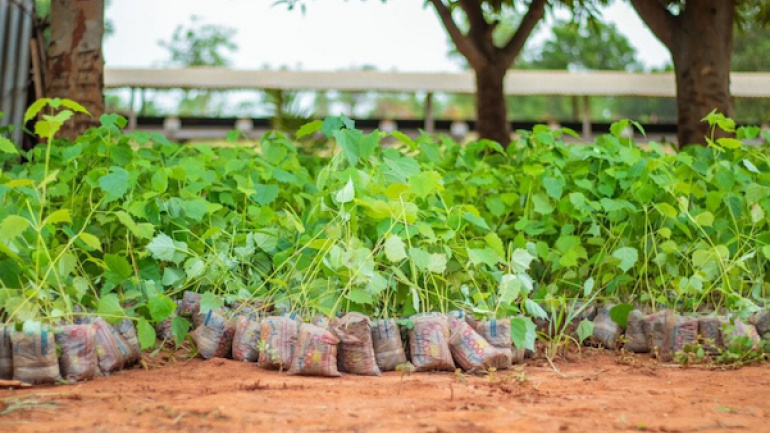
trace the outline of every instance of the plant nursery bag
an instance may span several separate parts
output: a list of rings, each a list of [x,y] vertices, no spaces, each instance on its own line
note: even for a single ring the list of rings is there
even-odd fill
[[[118,370],[122,368],[126,362],[126,357],[130,355],[128,345],[119,333],[102,318],[98,317],[91,322],[95,331],[97,356],[99,368],[102,374],[107,374]]]
[[[124,367],[132,365],[139,361],[141,358],[141,347],[138,340],[137,331],[133,321],[129,319],[125,319],[113,326],[123,338],[127,344],[129,351],[128,356],[126,356]]]
[[[624,349],[629,352],[638,353],[647,353],[650,351],[649,342],[644,330],[644,323],[647,316],[637,309],[633,309],[628,316],[625,334],[625,342]]]
[[[13,379],[29,384],[38,384],[55,383],[61,380],[59,365],[55,343],[54,330],[44,326],[38,329],[32,330],[12,331],[11,338],[13,353],[12,359],[13,365]]]
[[[396,370],[397,366],[407,362],[400,331],[396,319],[382,319],[374,321],[371,328],[372,342],[378,368],[382,371],[392,371]]]
[[[288,373],[292,375],[318,376],[329,377],[339,377],[337,355],[339,340],[331,331],[322,328],[311,324],[301,324],[297,341],[295,354],[292,360]]]
[[[510,319],[496,320],[498,319],[493,319],[486,321],[481,321],[477,323],[476,331],[488,342],[503,353],[506,358],[505,362],[497,368],[501,369],[510,367],[514,361],[513,356],[511,333],[511,323]]]
[[[259,351],[258,347],[260,330],[260,321],[253,320],[246,316],[238,316],[236,319],[235,331],[232,346],[233,359],[246,362],[254,362],[258,361]]]
[[[340,342],[340,349],[338,353],[341,360],[342,371],[356,375],[379,376],[381,373],[377,363],[373,345],[370,319],[363,314],[352,312],[334,320],[332,324],[332,330]]]
[[[755,326],[758,333],[760,337],[770,340],[770,311],[764,311],[756,314],[752,319],[751,323]]]
[[[760,337],[756,328],[754,325],[747,323],[736,317],[732,322],[733,327],[727,335],[723,335],[724,342],[729,345],[732,344],[735,339],[741,337],[747,337],[756,344],[755,346],[760,343]]]
[[[199,314],[200,308],[201,294],[194,292],[188,290],[183,293],[183,297],[178,303],[178,308],[177,312],[180,317],[191,317],[195,314]]]
[[[269,369],[279,369],[284,370],[290,368],[295,351],[300,328],[300,322],[291,317],[277,316],[270,316],[262,321],[260,327],[260,339],[264,345],[264,350],[260,351],[258,362],[258,367]]]
[[[599,308],[596,316],[593,321],[594,325],[592,339],[596,344],[609,349],[615,349],[617,346],[619,338],[624,330],[610,317],[610,312],[611,306],[604,306]]]
[[[717,316],[698,317],[698,335],[700,344],[701,344],[706,352],[713,354],[718,353],[719,349],[724,347],[722,338],[721,327],[724,322],[725,324],[725,317]]]
[[[440,315],[423,315],[412,318],[413,327],[409,332],[410,351],[415,371],[452,371],[456,369],[449,347],[449,326],[446,316]]]
[[[509,360],[506,354],[492,345],[477,332],[464,320],[457,318],[449,318],[449,324],[450,332],[449,345],[450,351],[455,361],[463,370],[471,372],[483,371],[492,368],[500,369],[505,367]]]
[[[654,356],[660,356],[665,342],[667,318],[672,315],[671,311],[667,310],[662,311],[650,314],[645,317],[643,323],[643,329],[648,341],[648,347]]]
[[[91,325],[86,324],[84,325],[64,325],[56,328],[55,337],[55,341],[60,350],[59,365],[61,375],[66,381],[74,382],[88,380],[92,379],[98,375],[99,371],[96,347],[96,335],[95,328]]]
[[[13,356],[11,338],[12,326],[6,326],[0,325],[0,379],[12,379],[13,375],[13,365],[12,358]]]
[[[235,330],[235,320],[229,319],[224,315],[210,310],[206,315],[205,321],[190,334],[200,355],[205,359],[218,358],[228,358],[231,354]]]
[[[686,346],[696,344],[698,336],[698,320],[695,318],[669,314],[666,318],[665,334],[663,346],[660,353],[662,361],[670,361],[677,352],[683,350]]]

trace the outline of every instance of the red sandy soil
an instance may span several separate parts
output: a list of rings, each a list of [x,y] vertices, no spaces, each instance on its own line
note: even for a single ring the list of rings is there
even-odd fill
[[[224,359],[167,362],[164,367],[146,370],[138,368],[77,385],[38,387],[0,391],[0,428],[0,432],[311,432],[422,432],[426,433],[541,432],[616,432],[621,431],[690,432],[770,432],[770,365],[724,371],[656,364],[645,356],[624,360],[608,354],[589,353],[577,361],[556,363],[561,373],[538,361],[517,370],[495,373],[489,378],[447,373],[388,373],[379,378],[345,375],[341,378],[309,378],[262,370],[252,365]]]

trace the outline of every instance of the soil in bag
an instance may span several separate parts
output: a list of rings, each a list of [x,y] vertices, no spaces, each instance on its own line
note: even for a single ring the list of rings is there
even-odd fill
[[[292,375],[318,376],[329,377],[338,377],[340,374],[337,367],[338,363],[337,356],[339,340],[332,332],[311,324],[302,324],[299,329],[299,334],[297,339],[295,356],[294,354],[288,373]]]
[[[698,338],[705,351],[712,354],[718,353],[720,349],[724,347],[721,332],[721,326],[725,321],[725,317],[713,316],[706,317],[698,317]]]
[[[127,344],[129,351],[125,359],[124,367],[127,367],[136,363],[141,359],[141,347],[138,340],[137,331],[133,321],[129,319],[125,319],[117,324],[113,325],[114,329],[117,331]]]
[[[438,315],[433,316],[427,315],[412,318],[413,327],[409,332],[410,351],[415,371],[452,371],[456,369],[449,347],[449,326],[446,316]]]
[[[456,318],[450,318],[450,332],[449,347],[455,361],[463,370],[471,372],[479,372],[487,370],[491,368],[499,369],[504,367],[508,361],[506,354],[492,345],[478,333],[464,320]]]
[[[235,331],[232,346],[233,359],[245,362],[255,362],[258,360],[259,352],[258,346],[259,342],[260,326],[260,321],[253,320],[246,316],[238,316],[236,320]]]
[[[55,341],[60,350],[59,365],[61,375],[66,381],[74,382],[88,380],[92,379],[98,375],[99,371],[96,347],[96,335],[95,328],[91,325],[88,324],[84,325],[66,325],[57,327],[55,334]]]
[[[471,327],[475,329],[478,325],[478,321],[473,315],[469,314],[464,311],[460,310],[454,310],[447,313],[447,319],[451,321],[452,317],[466,321]]]
[[[770,340],[770,311],[764,311],[756,314],[752,319],[751,323],[755,326],[759,336],[766,339]]]
[[[11,335],[13,354],[12,360],[13,364],[13,379],[29,384],[36,384],[55,383],[61,380],[58,360],[53,329],[44,326],[38,329],[31,330],[13,331]]]
[[[405,364],[407,360],[403,345],[399,328],[396,319],[381,319],[373,322],[371,329],[372,341],[378,368],[382,371],[395,371],[398,365]]]
[[[685,349],[686,346],[697,344],[698,328],[698,321],[696,318],[680,316],[671,314],[666,317],[666,329],[664,343],[660,354],[660,358],[665,361],[671,361],[676,353]]]
[[[592,337],[593,342],[603,347],[610,349],[615,349],[617,346],[619,338],[624,330],[610,317],[610,310],[613,306],[604,306],[598,309],[597,314],[593,321],[594,327]]]
[[[13,367],[12,358],[13,356],[11,338],[12,327],[8,326],[0,325],[0,379],[10,380],[13,376]]]
[[[270,316],[263,320],[260,327],[260,338],[265,348],[259,352],[258,366],[262,368],[284,370],[290,368],[295,351],[300,328],[300,322],[291,317],[277,316]]]
[[[96,336],[96,346],[99,369],[101,373],[106,374],[119,370],[124,367],[126,357],[129,353],[128,345],[119,333],[102,318],[99,317],[93,320],[92,325],[94,328]]]
[[[644,333],[647,337],[649,349],[655,357],[660,357],[665,342],[667,318],[673,314],[667,310],[650,314],[645,318],[642,324]]]
[[[205,359],[218,358],[229,358],[231,354],[235,329],[235,320],[229,319],[223,314],[213,311],[209,311],[206,315],[205,321],[190,334],[200,355]]]
[[[191,317],[195,314],[199,314],[200,308],[201,294],[194,292],[188,290],[183,293],[182,299],[178,301],[178,308],[177,312],[180,317]]]
[[[628,314],[627,325],[625,333],[625,342],[624,349],[629,352],[638,353],[648,353],[650,350],[649,342],[644,330],[644,323],[647,316],[637,309],[634,309]]]
[[[504,363],[496,368],[498,369],[509,368],[515,360],[513,355],[511,333],[511,323],[510,319],[499,320],[493,319],[486,321],[482,321],[477,323],[476,331],[488,342],[499,350],[505,355],[506,359]],[[523,350],[521,354],[523,357]]]
[[[353,312],[332,321],[332,331],[340,341],[339,355],[341,360],[342,371],[356,375],[377,376],[381,374],[377,364],[372,340],[370,319],[365,315]]]

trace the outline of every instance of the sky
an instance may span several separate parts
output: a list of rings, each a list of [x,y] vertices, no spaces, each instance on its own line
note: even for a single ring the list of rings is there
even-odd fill
[[[224,25],[236,29],[235,41],[239,50],[229,56],[236,69],[253,69],[286,67],[293,70],[337,70],[375,66],[378,70],[420,72],[452,72],[461,70],[459,62],[447,56],[451,44],[433,9],[422,0],[390,0],[384,4],[377,0],[306,0],[308,10],[303,14],[297,9],[291,12],[283,5],[274,5],[275,0],[112,0],[105,15],[113,22],[115,32],[105,42],[105,60],[108,68],[132,67],[137,68],[163,67],[168,57],[167,51],[157,43],[161,40],[169,40],[176,26],[189,24],[191,15],[200,16],[202,23]],[[614,22],[636,48],[639,59],[647,68],[664,66],[670,58],[666,49],[648,30],[625,0],[616,0],[601,12],[606,22]],[[547,25],[541,25],[532,38],[531,47],[548,36]],[[557,16],[567,17],[566,11],[556,11]]]

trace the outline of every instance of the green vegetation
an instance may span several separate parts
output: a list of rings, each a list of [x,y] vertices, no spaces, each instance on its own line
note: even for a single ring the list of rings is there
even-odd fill
[[[20,155],[11,141],[0,139],[0,309],[4,322],[69,320],[81,314],[99,314],[112,321],[126,316],[136,320],[143,348],[156,344],[152,325],[169,317],[176,307],[172,299],[185,290],[203,292],[202,309],[217,308],[227,301],[258,299],[302,315],[358,310],[377,317],[407,316],[416,312],[462,308],[489,317],[519,316],[513,330],[517,345],[533,345],[535,328],[531,320],[561,313],[572,301],[595,299],[691,312],[706,308],[749,315],[766,305],[770,294],[767,271],[770,258],[770,166],[766,146],[746,146],[742,141],[759,139],[759,128],[735,127],[733,121],[713,112],[706,121],[729,136],[673,154],[652,143],[644,150],[625,137],[636,122],[621,121],[592,145],[565,145],[561,136],[575,133],[539,126],[520,135],[506,150],[488,139],[461,145],[445,137],[422,136],[414,139],[397,132],[363,134],[345,117],[332,117],[304,125],[293,140],[280,133],[269,133],[256,144],[238,140],[238,133],[230,134],[232,147],[180,146],[157,134],[120,132],[127,120],[117,115],[102,115],[99,127],[88,130],[73,142],[54,138],[62,124],[85,110],[70,100],[45,99],[29,108],[27,120],[45,112],[34,131],[46,143]],[[182,340],[191,324],[176,317],[173,331]],[[327,144],[320,148],[302,145],[320,135]]]

